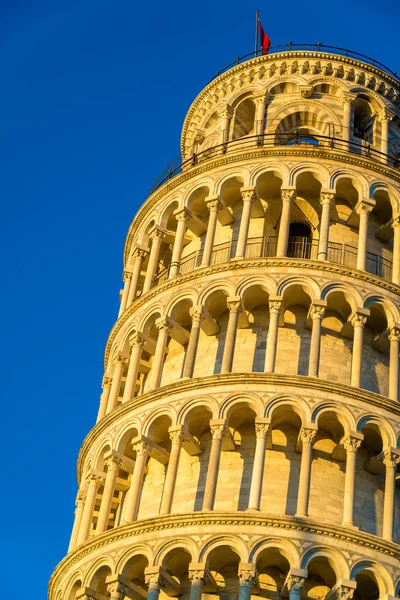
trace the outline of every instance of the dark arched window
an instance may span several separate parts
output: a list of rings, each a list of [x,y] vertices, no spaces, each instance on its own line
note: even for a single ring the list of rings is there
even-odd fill
[[[297,258],[310,258],[311,250],[311,230],[309,226],[303,223],[290,223],[287,256]]]

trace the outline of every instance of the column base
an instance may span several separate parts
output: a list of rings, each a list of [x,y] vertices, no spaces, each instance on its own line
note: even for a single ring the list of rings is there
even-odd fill
[[[254,512],[259,513],[262,511],[258,508],[249,507],[244,511],[247,512]]]
[[[295,517],[300,518],[308,518],[309,516],[308,514],[304,513],[297,513],[296,512]]]
[[[341,526],[354,530],[359,530],[359,527],[355,525],[351,522],[342,522]]]

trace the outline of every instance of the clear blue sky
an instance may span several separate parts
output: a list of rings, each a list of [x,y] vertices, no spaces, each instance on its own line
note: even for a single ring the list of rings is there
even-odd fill
[[[242,2],[231,0],[192,2],[150,2],[90,0],[2,0],[0,7],[0,41],[1,93],[0,97],[1,225],[3,343],[1,347],[3,424],[2,491],[2,597],[19,600],[26,592],[31,600],[44,600],[50,572],[65,553],[71,529],[76,491],[75,464],[80,444],[95,421],[100,390],[104,344],[117,313],[124,239],[130,222],[159,171],[178,153],[181,122],[192,100],[218,69],[253,48],[254,10],[259,7],[263,26],[275,44],[288,42],[321,42],[347,47],[372,56],[400,72],[398,49],[399,0],[387,0],[384,4],[365,0],[336,0],[335,4],[287,2]]]

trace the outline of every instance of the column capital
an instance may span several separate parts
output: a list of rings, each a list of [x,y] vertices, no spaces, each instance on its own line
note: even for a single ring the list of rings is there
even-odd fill
[[[210,196],[205,199],[205,203],[209,212],[217,212],[222,209],[222,204],[218,195],[214,196]]]
[[[172,327],[172,323],[170,319],[168,317],[164,316],[156,320],[155,325],[158,331],[164,330],[167,334]]]
[[[111,599],[114,600],[123,600],[127,594],[130,588],[119,581],[117,580],[111,582],[107,584],[107,592],[111,595]]]
[[[205,563],[190,563],[188,569],[188,580],[195,584],[197,583],[204,586],[208,586],[214,584],[215,584],[214,580],[212,576]]]
[[[354,433],[349,433],[342,443],[343,447],[344,448],[346,452],[357,452],[361,445],[364,437],[363,434],[361,434],[357,432],[352,432]]]
[[[160,572],[154,572],[156,573],[147,574],[145,577],[146,584],[148,585],[149,590],[154,589],[152,590],[157,590],[164,589],[167,585],[167,581],[163,574]]]
[[[365,309],[357,309],[356,313],[351,317],[350,322],[353,327],[353,328],[360,327],[364,327],[367,321],[367,317],[369,316],[370,312],[369,310]]]
[[[200,323],[204,320],[206,316],[204,307],[202,305],[198,305],[189,309],[189,314],[192,320],[192,322],[196,322]]]
[[[178,222],[182,221],[186,223],[190,220],[193,216],[189,209],[186,207],[182,207],[177,209],[173,212],[173,214]]]
[[[327,204],[331,205],[335,199],[336,191],[333,189],[326,188],[322,188],[320,192],[320,204],[322,205]]]
[[[103,477],[96,473],[92,472],[90,472],[86,477],[85,479],[86,483],[88,486],[93,485],[97,485],[101,483],[104,479]]]
[[[128,270],[124,270],[122,275],[122,279],[125,283],[131,279],[132,277],[132,272]]]
[[[109,374],[105,374],[103,377],[101,386],[103,389],[107,387],[110,387],[112,382],[112,378]]]
[[[317,426],[311,427],[311,423],[309,426],[302,426],[301,431],[300,429],[299,436],[300,440],[303,444],[305,443],[309,443],[314,444],[317,432]]]
[[[213,419],[211,420],[210,421],[210,428],[213,440],[214,439],[220,439],[220,440],[224,438],[226,434],[226,421],[223,419]]]
[[[274,297],[270,297],[269,300],[269,311],[270,313],[274,313],[279,315],[282,305],[283,298],[281,296],[278,296]]]
[[[312,319],[322,319],[324,315],[327,304],[327,301],[319,300],[315,300],[310,306],[309,313],[309,317]]]
[[[377,114],[379,122],[390,121],[394,118],[395,115],[386,107],[385,107]]]
[[[138,438],[136,438],[132,440],[132,447],[135,452],[136,450],[137,457],[142,456],[146,459],[149,455],[151,450],[151,446],[149,442],[146,440]]]
[[[238,296],[234,296],[232,297],[228,297],[227,300],[227,306],[230,312],[236,313],[240,313],[242,311],[241,302],[241,298]]]
[[[383,457],[382,461],[385,466],[386,467],[390,467],[395,468],[398,463],[399,465],[400,459],[400,451],[392,448],[386,448],[383,452]]]
[[[256,438],[266,439],[269,430],[271,425],[270,419],[266,418],[256,418],[255,423]]]
[[[118,366],[124,365],[127,361],[127,357],[120,353],[113,359],[113,364],[115,367]]]
[[[281,187],[281,198],[283,203],[286,202],[291,202],[295,199],[296,195],[296,187],[294,186],[286,187]]]
[[[149,235],[149,237],[153,240],[157,238],[163,239],[165,237],[166,233],[164,229],[156,225],[150,230]]]
[[[243,202],[249,201],[252,203],[257,199],[257,195],[256,188],[253,186],[244,186],[240,188],[240,190]]]
[[[119,457],[113,454],[110,454],[112,455],[106,457],[105,462],[106,467],[107,465],[107,472],[112,471],[118,471],[119,467],[123,464],[123,460]]]
[[[185,433],[183,428],[182,425],[179,425],[174,427],[170,427],[168,430],[169,437],[171,441],[172,446],[177,445],[181,445],[185,437]]]
[[[141,334],[137,332],[136,332],[130,336],[128,340],[129,346],[132,348],[144,347],[145,341]]]
[[[360,199],[355,208],[356,213],[359,215],[365,214],[369,215],[372,211],[376,204],[376,201],[372,199],[368,198],[362,198],[364,199]]]
[[[389,341],[400,341],[400,324],[397,324],[397,323],[393,325],[389,331],[388,336]]]
[[[293,590],[297,591],[301,591],[303,588],[305,583],[306,577],[298,575],[289,575],[287,579],[287,586],[289,593]]]
[[[342,93],[341,98],[343,104],[347,104],[352,105],[355,103],[356,98],[356,94],[354,94],[346,91]]]
[[[149,252],[149,251],[145,249],[138,246],[136,246],[133,251],[132,255],[134,259],[144,259]]]
[[[234,113],[234,109],[228,104],[226,104],[219,112],[220,117],[225,118],[230,118],[232,117]]]
[[[391,222],[391,226],[395,231],[400,225],[400,215],[394,217],[392,223]]]
[[[87,490],[81,489],[83,490],[79,490],[76,497],[76,506],[80,505],[82,506],[84,505],[87,494]]]
[[[253,587],[257,580],[257,575],[255,565],[252,563],[240,563],[238,573],[240,584],[242,586],[247,586],[251,588]]]

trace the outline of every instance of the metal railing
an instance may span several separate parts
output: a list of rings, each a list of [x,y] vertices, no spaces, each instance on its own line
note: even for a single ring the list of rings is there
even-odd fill
[[[275,257],[277,248],[277,236],[265,236],[261,237],[249,238],[246,245],[245,258],[250,259],[266,257]],[[317,260],[318,254],[318,241],[305,237],[289,237],[287,253],[288,258]],[[357,263],[357,247],[345,243],[329,242],[327,261],[356,269]],[[392,281],[392,261],[367,251],[366,271],[389,281]],[[211,265],[227,263],[235,257],[237,240],[214,245],[211,258]],[[201,266],[203,254],[203,250],[198,250],[181,259],[180,274],[184,275],[193,271]],[[169,267],[167,266],[161,269],[154,279],[154,284],[158,285],[168,279]]]
[[[254,149],[254,147],[288,147],[299,146],[306,147],[312,152],[321,149],[333,149],[373,159],[398,169],[400,168],[400,157],[385,154],[374,148],[368,143],[363,141],[357,142],[331,136],[302,134],[296,131],[292,133],[265,133],[257,135],[249,135],[235,140],[231,140],[192,154],[188,159],[182,161],[181,155],[179,155],[165,167],[152,186],[150,193],[152,193],[163,184],[188,168],[193,167],[227,153],[239,150]]]
[[[347,49],[339,47],[327,45],[321,43],[313,44],[301,44],[289,42],[287,44],[271,46],[269,50],[268,55],[291,51],[298,52],[304,51],[331,54],[333,53],[360,61],[377,68],[400,82],[400,78],[398,74],[382,63],[366,55]],[[260,49],[237,58],[222,69],[217,71],[216,74],[211,81],[223,73],[237,65],[262,55]]]

